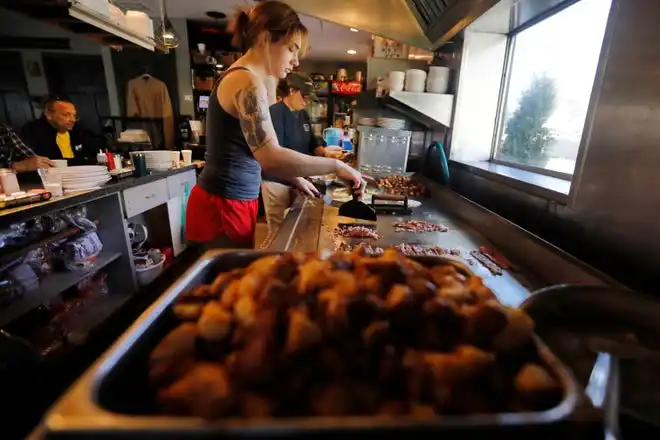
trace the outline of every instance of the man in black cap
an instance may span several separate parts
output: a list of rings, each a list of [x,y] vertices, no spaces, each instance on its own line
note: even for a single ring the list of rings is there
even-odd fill
[[[317,101],[312,80],[306,74],[294,72],[288,75],[285,84],[277,88],[286,92],[282,100],[270,107],[271,119],[281,146],[306,154],[324,156],[337,154],[326,150],[314,135],[308,115],[305,108],[310,100]],[[292,183],[264,174],[261,188],[268,225],[269,233],[265,243],[270,241],[279,228],[285,216],[286,211],[292,204],[296,196]]]

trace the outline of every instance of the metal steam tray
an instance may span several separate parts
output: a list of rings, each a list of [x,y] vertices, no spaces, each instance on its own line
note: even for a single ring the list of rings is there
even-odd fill
[[[164,416],[156,413],[154,394],[148,385],[147,374],[148,357],[152,349],[178,322],[170,307],[179,295],[202,283],[210,283],[218,273],[246,266],[257,258],[275,253],[243,251],[214,250],[206,253],[172,286],[140,316],[122,336],[60,399],[48,412],[38,430],[47,438],[67,438],[80,436],[84,438],[125,438],[149,436],[156,438],[208,437],[283,436],[309,437],[315,435],[374,435],[397,432],[433,435],[468,429],[500,429],[551,424],[569,416],[575,408],[579,396],[576,383],[570,371],[537,339],[539,357],[563,384],[564,392],[562,400],[556,407],[540,412],[449,415],[421,419],[410,416],[392,417],[374,416],[283,418],[266,419],[261,422],[250,419],[228,419],[211,422],[197,418]],[[470,272],[469,268],[453,260],[440,257],[415,257],[423,264],[443,263],[458,266],[459,270]]]

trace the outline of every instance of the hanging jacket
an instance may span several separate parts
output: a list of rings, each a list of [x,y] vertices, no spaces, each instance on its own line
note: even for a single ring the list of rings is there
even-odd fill
[[[164,147],[168,149],[174,149],[174,119],[172,106],[169,93],[166,84],[162,81],[155,78],[150,75],[143,75],[129,81],[127,91],[126,113],[128,117],[163,118]],[[160,139],[151,139],[156,145]]]

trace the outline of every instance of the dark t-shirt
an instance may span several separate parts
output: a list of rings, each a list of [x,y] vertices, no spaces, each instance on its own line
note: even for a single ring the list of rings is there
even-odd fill
[[[315,150],[319,145],[312,131],[309,116],[305,110],[294,112],[283,102],[279,102],[270,107],[270,112],[272,121],[280,146],[294,150],[304,154],[313,155]],[[289,185],[291,184],[264,172],[263,179]]]

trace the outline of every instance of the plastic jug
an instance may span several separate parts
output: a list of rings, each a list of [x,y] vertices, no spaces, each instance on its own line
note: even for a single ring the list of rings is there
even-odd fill
[[[337,146],[341,146],[340,143],[342,139],[343,135],[343,130],[339,128],[330,127],[323,130],[323,139],[327,146],[333,145]]]

